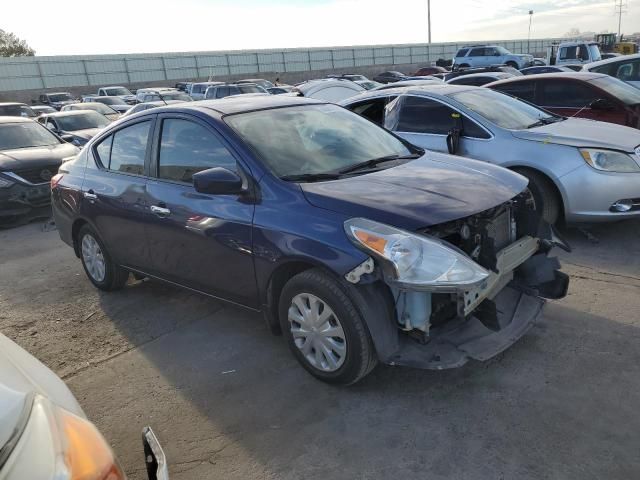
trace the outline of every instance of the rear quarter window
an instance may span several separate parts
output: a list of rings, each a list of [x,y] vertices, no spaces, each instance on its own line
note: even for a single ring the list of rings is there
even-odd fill
[[[457,51],[456,56],[457,58],[466,56],[469,50],[468,48],[464,48]]]

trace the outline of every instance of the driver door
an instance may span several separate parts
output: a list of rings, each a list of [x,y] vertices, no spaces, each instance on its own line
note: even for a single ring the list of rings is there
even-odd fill
[[[206,169],[220,167],[238,172],[242,176],[247,172],[236,154],[213,127],[197,118],[184,114],[164,114],[158,116],[159,127],[154,135],[151,165],[152,177],[147,184],[147,203],[152,213],[147,229],[153,274],[165,279],[211,295],[254,308],[258,308],[258,296],[254,271],[252,248],[252,225],[255,206],[252,200],[236,194],[203,194],[195,191],[192,180],[193,174]]]

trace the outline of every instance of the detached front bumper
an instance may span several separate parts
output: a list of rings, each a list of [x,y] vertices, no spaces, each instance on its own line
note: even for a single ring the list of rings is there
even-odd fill
[[[401,336],[399,352],[388,360],[389,364],[406,366],[425,369],[447,369],[460,367],[471,359],[485,361],[507,349],[522,337],[542,315],[545,300],[525,293],[513,286],[506,286],[494,299],[498,314],[497,319],[500,327],[497,331],[490,329],[476,316],[449,323],[438,329],[431,330],[429,342],[424,346],[405,336]]]

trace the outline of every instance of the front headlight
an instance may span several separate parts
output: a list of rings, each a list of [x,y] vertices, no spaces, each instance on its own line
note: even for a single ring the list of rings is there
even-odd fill
[[[362,218],[355,218],[346,221],[344,225],[347,235],[356,246],[371,254],[383,262],[386,280],[401,287],[430,290],[463,290],[481,283],[489,276],[489,272],[462,253],[455,250],[438,239],[414,234],[397,228]]]
[[[633,157],[628,154],[611,150],[586,148],[580,150],[581,155],[588,164],[597,170],[613,172],[619,172],[623,173],[630,172],[640,172],[640,167]]]
[[[14,183],[14,182],[8,179],[1,176],[0,177],[0,189],[3,188],[7,188],[11,187]]]

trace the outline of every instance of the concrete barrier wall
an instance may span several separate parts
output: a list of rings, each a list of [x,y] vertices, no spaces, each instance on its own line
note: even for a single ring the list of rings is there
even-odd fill
[[[226,80],[250,77],[280,77],[282,81],[293,82],[321,76],[322,72],[353,72],[371,75],[392,67],[410,73],[413,67],[429,64],[439,59],[451,59],[459,48],[473,43],[465,42],[446,43],[336,47],[300,49],[139,54],[78,56],[44,56],[9,58],[0,58],[0,95],[2,99],[18,100],[27,96],[32,99],[41,91],[63,90],[78,93],[90,93],[105,85],[124,85],[133,88],[144,85],[170,85],[181,80],[204,80],[211,78]],[[533,39],[483,42],[503,46],[514,53],[530,53],[541,57],[549,45],[562,39]]]

